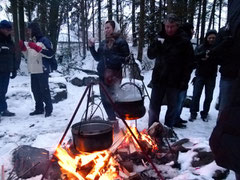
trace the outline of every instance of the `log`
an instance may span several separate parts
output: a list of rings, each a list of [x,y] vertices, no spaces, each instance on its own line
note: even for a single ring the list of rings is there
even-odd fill
[[[124,132],[122,131],[124,130],[120,130],[120,131],[116,136],[115,138],[114,136],[114,141],[112,145],[109,149],[109,151],[111,151],[114,155],[115,152],[121,144],[125,139],[126,137]]]

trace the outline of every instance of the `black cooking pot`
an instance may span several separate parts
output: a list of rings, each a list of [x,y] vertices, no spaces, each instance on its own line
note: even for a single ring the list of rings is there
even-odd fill
[[[78,151],[81,152],[88,152],[99,151],[107,149],[112,146],[113,140],[113,131],[112,124],[109,122],[102,120],[94,120],[92,121],[86,121],[77,123],[72,126],[72,132],[74,148]]]
[[[124,86],[129,85],[135,87],[136,87],[137,90],[139,94],[139,98],[134,100],[128,99],[123,98],[123,99],[116,98],[115,104],[119,114],[116,115],[121,118],[123,117],[126,120],[133,120],[138,119],[144,116],[146,112],[146,110],[144,104],[144,97],[140,88],[135,84],[131,82],[129,82],[122,84],[120,87],[123,92],[124,92]]]

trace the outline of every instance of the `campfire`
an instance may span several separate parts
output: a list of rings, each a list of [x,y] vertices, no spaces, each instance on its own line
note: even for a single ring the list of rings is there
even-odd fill
[[[134,165],[132,160],[127,160],[125,156],[136,154],[141,154],[141,149],[136,141],[128,130],[124,131],[122,130],[115,136],[113,145],[107,150],[99,151],[88,153],[84,152],[78,153],[73,152],[71,145],[68,145],[63,148],[62,147],[58,147],[54,155],[58,158],[58,163],[61,167],[62,179],[66,180],[70,179],[91,180],[102,179],[106,180],[119,179],[124,179],[138,176],[138,174],[133,171],[133,165]],[[148,135],[147,130],[140,132],[137,130],[136,126],[131,126],[131,130],[137,138],[143,148],[147,151],[157,152],[158,147],[155,141]],[[141,155],[141,161],[143,165],[146,165],[146,159]]]

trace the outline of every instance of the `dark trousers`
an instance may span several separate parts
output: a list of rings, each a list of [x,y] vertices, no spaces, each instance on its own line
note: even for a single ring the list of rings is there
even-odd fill
[[[190,110],[191,114],[196,114],[199,110],[199,104],[202,92],[204,87],[205,87],[205,98],[203,106],[203,111],[201,112],[201,116],[205,118],[206,117],[207,117],[210,107],[213,97],[213,92],[215,87],[216,77],[206,78],[200,76],[196,76],[196,80],[194,84],[193,92],[193,96],[191,105]]]
[[[31,87],[35,101],[35,110],[38,111],[43,112],[44,110],[44,102],[45,104],[45,112],[47,113],[51,113],[53,109],[51,97],[49,87],[49,81],[48,83],[49,74],[47,73],[43,73],[39,74],[31,74]]]
[[[108,98],[100,86],[100,94],[103,106],[107,114],[109,120],[116,120],[116,116],[113,108]],[[114,95],[114,87],[111,87],[104,85],[103,81],[102,83],[104,86],[106,90],[111,97]]]
[[[6,95],[8,89],[10,74],[9,72],[0,72],[0,112],[7,110]]]
[[[219,107],[219,112],[220,112],[225,108],[229,106],[230,106],[231,94],[234,83],[235,85],[236,79],[227,78],[221,77],[220,82],[220,94],[219,99],[220,97],[219,102],[220,102]]]
[[[179,123],[181,119],[180,115],[181,117],[181,115],[184,103],[185,100],[187,95],[187,90],[183,90],[179,92],[179,94],[177,102],[177,114],[175,123]]]
[[[172,126],[176,123],[175,122],[177,114],[177,102],[179,94],[179,90],[175,88],[169,88],[163,85],[157,85],[153,84],[152,88],[150,104],[149,111],[149,120],[148,124],[149,128],[154,122],[159,122],[159,117],[161,109],[162,102],[165,94],[166,92],[167,102],[167,111],[165,117],[165,123],[163,123],[169,127],[174,127]]]

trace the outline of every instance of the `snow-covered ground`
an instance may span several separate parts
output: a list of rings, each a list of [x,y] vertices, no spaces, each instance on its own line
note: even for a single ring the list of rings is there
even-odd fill
[[[21,145],[30,145],[35,147],[47,149],[52,153],[55,149],[60,140],[83,93],[86,87],[78,87],[73,85],[69,82],[67,82],[68,98],[65,100],[53,105],[54,109],[51,117],[45,118],[44,115],[29,116],[29,113],[34,110],[34,101],[30,92],[30,76],[18,76],[10,82],[7,96],[9,97],[7,100],[9,110],[16,113],[16,116],[12,117],[2,117],[0,124],[0,166],[4,164],[4,169],[7,171],[6,174],[12,169],[12,153],[15,148]],[[188,137],[195,147],[201,147],[209,150],[208,140],[213,129],[216,123],[217,112],[214,107],[219,91],[219,75],[218,73],[216,87],[214,93],[214,99],[211,106],[209,122],[204,122],[199,119],[193,122],[187,122],[187,129],[174,129],[180,139]],[[213,169],[218,168],[214,162],[200,169],[193,169],[189,166],[193,155],[193,151],[186,153],[180,153],[179,160],[181,167],[180,173],[173,178],[175,180],[180,180],[197,179],[197,176],[192,177],[192,172],[199,175],[199,179],[211,179]],[[147,128],[148,113],[146,115],[137,121],[137,126],[140,131]],[[79,110],[75,118],[73,123],[79,122],[86,107],[86,101],[84,101]],[[90,55],[89,55],[85,61],[85,68],[93,69],[97,66]],[[143,72],[144,78],[144,82],[147,86],[151,78],[151,71]],[[184,108],[181,116],[184,120],[189,118],[189,109]],[[164,124],[164,116],[167,108],[163,105],[160,117],[160,121]],[[62,78],[60,74],[54,73],[50,81],[56,81]],[[86,74],[82,72],[77,72],[73,75],[80,77],[86,76]],[[70,129],[64,141],[68,141],[71,137],[71,132]],[[98,86],[96,84],[93,88],[96,94],[99,94]],[[149,100],[145,97],[145,106],[148,111]],[[227,179],[232,180],[235,178],[232,172],[231,172]],[[189,85],[188,95],[192,95],[192,85]],[[23,62],[20,71],[27,71]],[[23,94],[23,96],[14,96],[14,94],[19,94]],[[204,93],[201,99],[201,108],[204,95]],[[40,176],[30,179],[40,179]],[[148,92],[150,93],[152,89],[148,88]],[[120,122],[120,126],[123,127],[123,123]]]

